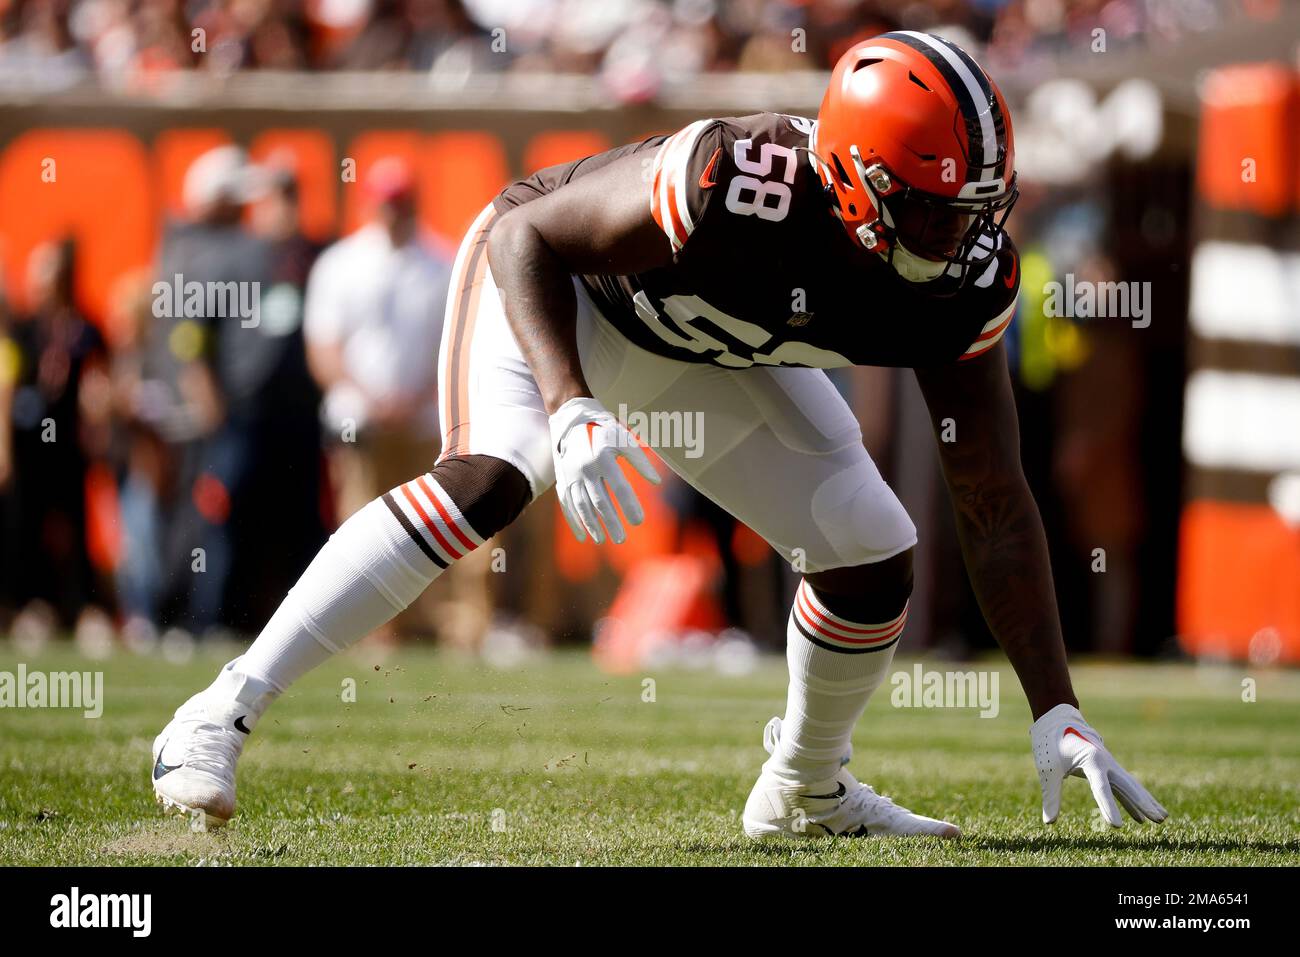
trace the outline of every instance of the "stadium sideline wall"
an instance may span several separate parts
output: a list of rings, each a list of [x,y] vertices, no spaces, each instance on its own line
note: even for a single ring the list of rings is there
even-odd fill
[[[1186,475],[1179,572],[1178,623],[1184,649],[1196,655],[1300,662],[1300,309],[1296,299],[1300,286],[1300,77],[1284,66],[1263,64],[1224,68],[1213,72],[1202,86],[1202,116],[1197,164],[1198,222],[1192,257],[1189,360],[1183,435]]]

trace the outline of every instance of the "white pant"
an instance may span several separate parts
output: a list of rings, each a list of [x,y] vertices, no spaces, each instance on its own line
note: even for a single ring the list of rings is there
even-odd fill
[[[916,528],[863,447],[859,424],[822,369],[762,367],[735,370],[662,358],[631,343],[602,316],[577,279],[577,339],[584,374],[596,398],[615,414],[626,413],[630,425],[674,472],[759,534],[796,568],[807,573],[884,560],[916,544]],[[444,455],[484,454],[508,461],[526,475],[535,499],[555,482],[547,416],[538,387],[509,328],[486,258],[486,236],[494,216],[489,207],[470,230],[456,259],[441,352],[439,382]],[[645,432],[640,424],[684,423],[689,418],[696,431],[662,427]]]

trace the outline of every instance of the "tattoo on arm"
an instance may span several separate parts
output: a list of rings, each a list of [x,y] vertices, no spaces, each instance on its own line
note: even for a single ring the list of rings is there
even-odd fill
[[[1060,703],[1077,704],[1069,678],[1045,532],[1039,511],[1022,473],[1019,456],[1018,421],[1001,345],[978,361],[943,370],[917,370],[917,377],[936,424],[950,415],[956,419],[956,441],[939,443],[942,463],[956,517],[957,530],[968,574],[987,623],[1015,669],[1036,717]]]

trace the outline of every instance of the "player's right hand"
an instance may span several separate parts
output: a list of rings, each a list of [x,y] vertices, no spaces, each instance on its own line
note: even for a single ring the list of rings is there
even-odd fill
[[[549,419],[557,492],[563,513],[576,538],[583,542],[589,533],[595,544],[603,543],[607,533],[614,543],[622,543],[626,537],[619,510],[631,525],[639,525],[644,519],[644,513],[635,493],[618,464],[619,458],[625,458],[648,481],[658,485],[660,477],[635,436],[595,398],[579,397],[566,401]]]
[[[1067,776],[1086,777],[1103,818],[1113,827],[1120,827],[1123,822],[1115,797],[1136,821],[1162,822],[1169,813],[1135,778],[1118,763],[1105,746],[1101,736],[1085,721],[1076,707],[1061,703],[1041,716],[1031,727],[1031,742],[1041,784],[1044,823],[1054,823],[1060,811],[1062,784]]]

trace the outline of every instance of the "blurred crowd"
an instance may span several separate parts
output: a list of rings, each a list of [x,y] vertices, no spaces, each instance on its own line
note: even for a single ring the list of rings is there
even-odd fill
[[[437,452],[436,368],[449,265],[439,246],[419,234],[413,173],[395,157],[374,163],[363,184],[370,222],[325,250],[299,232],[297,182],[289,168],[252,165],[240,148],[225,145],[196,159],[184,181],[185,216],[166,225],[154,270],[123,279],[101,330],[77,305],[78,250],[72,238],[47,243],[30,254],[23,312],[0,308],[0,617],[17,616],[16,632],[91,631],[119,622],[128,640],[150,643],[162,625],[199,637],[215,631],[255,632],[337,523],[357,507],[432,465]]]
[[[41,244],[28,257],[25,296],[0,296],[0,630],[32,642],[71,632],[88,650],[120,640],[130,648],[191,647],[195,640],[254,636],[336,526],[363,505],[433,466],[440,446],[436,375],[450,270],[447,242],[419,225],[417,177],[408,162],[392,155],[374,160],[360,181],[365,222],[328,245],[312,242],[300,230],[298,177],[286,158],[254,165],[240,146],[214,147],[191,162],[183,183],[184,214],[165,224],[154,267],[120,279],[107,316],[91,318],[77,303],[78,246],[71,237]],[[617,587],[610,574],[553,538],[552,510],[539,507],[503,535],[517,575],[494,592],[489,573],[505,552],[484,546],[460,561],[375,640],[425,636],[463,649],[538,647],[552,634],[588,637]],[[643,551],[623,549],[623,573],[650,557],[678,556],[670,577],[689,567],[699,580],[682,625],[735,629],[756,621],[777,640],[783,615],[779,561],[754,538],[742,563],[735,520],[682,484],[671,482]],[[556,578],[527,570],[558,567],[561,580],[594,584],[557,603]],[[742,598],[742,565],[757,566],[759,601]]]
[[[71,238],[39,245],[27,259],[25,296],[0,296],[0,633],[80,636],[150,648],[159,639],[255,635],[334,527],[364,503],[433,466],[439,441],[436,371],[449,268],[447,243],[419,227],[416,175],[397,157],[377,159],[361,178],[365,223],[324,247],[301,234],[297,178],[273,159],[255,167],[239,147],[223,145],[194,160],[183,181],[184,216],[166,224],[153,267],[120,280],[107,316],[90,317],[77,305],[78,248]],[[1048,526],[1056,580],[1072,646],[1111,651],[1158,651],[1169,626],[1179,498],[1163,493],[1179,482],[1178,421],[1186,290],[1166,264],[1184,257],[1189,184],[1184,166],[1111,165],[1110,189],[1143,200],[1114,210],[1099,202],[1096,181],[1051,190],[1027,181],[1014,226],[1026,278],[1015,334],[1006,340],[1019,398],[1025,466]],[[681,634],[746,636],[778,648],[794,575],[753,533],[684,485],[672,482],[646,502],[649,521],[619,550],[578,546],[561,530],[554,507],[531,508],[499,541],[455,565],[395,625],[388,637],[427,635],[456,647],[481,649],[493,639],[536,647],[549,637],[598,638],[597,651],[613,668],[641,660],[661,629],[664,593],[677,597],[674,624]],[[932,433],[911,377],[892,369],[836,370],[832,378],[860,415],[867,447],[924,533],[916,569],[915,640],[961,653],[991,643],[966,580],[936,464]],[[1096,282],[1167,275],[1156,294],[1162,313],[1150,334],[1130,336],[1123,325],[1047,318],[1034,290],[1068,270]],[[1106,545],[1107,574],[1092,574],[1097,543]]]
[[[629,97],[652,94],[662,80],[715,71],[778,71],[829,68],[840,52],[857,40],[890,29],[958,28],[987,49],[988,66],[997,69],[1088,53],[1098,26],[1105,31],[1106,49],[1160,47],[1241,17],[1274,15],[1281,0],[872,0],[301,0],[0,0],[0,81],[22,79],[49,86],[70,85],[91,77],[111,88],[146,90],[177,71],[302,70],[405,70],[461,77],[478,72],[527,71],[603,74]]]
[[[220,147],[192,164],[184,182],[184,217],[166,225],[153,268],[121,281],[108,315],[85,315],[74,292],[82,263],[74,238],[57,238],[30,254],[22,296],[0,294],[0,632],[116,634],[147,645],[167,630],[182,636],[256,632],[335,526],[361,504],[432,465],[437,453],[436,364],[451,237],[430,238],[419,229],[413,172],[396,159],[376,161],[363,179],[367,224],[325,247],[300,232],[298,182],[288,166],[253,166],[238,147]],[[841,0],[368,0],[0,0],[0,74],[139,89],[175,71],[382,69],[465,74],[480,70],[599,72],[631,99],[654,90],[658,78],[707,71],[824,68],[853,40],[885,29],[955,24],[988,46],[990,62],[1019,63],[1085,49],[1098,22],[1110,44],[1161,44],[1241,14],[1269,16],[1273,0],[941,0],[912,3]],[[1170,631],[1178,512],[1178,422],[1183,378],[1184,278],[1189,209],[1189,160],[1109,161],[1066,188],[1024,180],[1014,228],[1030,290],[1067,271],[1098,281],[1158,278],[1161,315],[1149,335],[1127,337],[1119,327],[1048,319],[1027,295],[1008,347],[1019,390],[1026,469],[1047,523],[1071,646],[1152,652]],[[685,487],[668,488],[639,538],[647,549],[598,559],[554,532],[554,509],[532,509],[508,532],[511,569],[554,567],[560,575],[519,575],[489,596],[488,548],[459,564],[396,627],[470,646],[503,611],[547,634],[589,637],[605,615],[655,607],[656,578],[700,573],[700,603],[680,610],[689,627],[739,629],[779,645],[792,576],[752,534]],[[990,642],[965,581],[935,463],[932,437],[910,377],[885,370],[852,370],[835,378],[861,415],[866,444],[933,546],[918,559],[915,629],[934,645],[972,647]],[[255,289],[256,316],[211,305],[188,306],[187,287]],[[1091,574],[1089,562],[1099,541],[1110,553],[1107,575]]]

